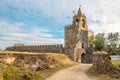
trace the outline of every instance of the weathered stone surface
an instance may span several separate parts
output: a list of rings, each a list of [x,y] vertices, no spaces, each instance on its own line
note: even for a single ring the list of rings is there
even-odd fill
[[[77,52],[73,53],[76,55],[74,55],[75,57],[75,61],[85,63],[92,63],[93,55],[93,48],[89,47],[85,49],[78,49]]]
[[[93,62],[93,69],[94,69],[96,73],[103,74],[108,74],[113,77],[118,78],[120,79],[120,70],[116,68],[112,65],[112,62],[110,56],[105,52],[96,52],[94,53]]]
[[[94,51],[92,47],[88,47],[86,50],[86,54],[87,52],[86,57],[86,63],[92,63],[93,61],[93,53]]]
[[[105,52],[95,52],[94,55],[93,62],[93,66],[94,70],[98,72],[99,73],[106,73],[111,70],[113,69],[112,66],[112,64],[110,56]]]
[[[20,45],[15,44],[14,46],[8,47],[7,46],[6,50],[11,51],[15,51],[26,52],[24,51],[30,52],[34,52],[45,53],[49,52],[56,53],[63,53],[64,51],[64,47],[61,45],[25,45],[21,44],[23,45],[18,44]]]

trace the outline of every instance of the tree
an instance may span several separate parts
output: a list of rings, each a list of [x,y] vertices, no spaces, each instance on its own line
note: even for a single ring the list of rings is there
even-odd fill
[[[119,40],[119,33],[117,32],[115,33],[108,33],[108,37],[107,38],[110,44],[110,45],[117,44]]]
[[[95,44],[95,48],[94,46],[95,51],[104,51],[105,49],[105,34],[103,33],[98,33],[95,37],[95,43],[94,41]]]
[[[118,45],[117,45],[119,41],[119,33],[115,32],[117,33],[108,33],[107,39],[109,47],[107,47],[107,51],[112,54],[116,54],[117,52],[117,46],[120,46]]]

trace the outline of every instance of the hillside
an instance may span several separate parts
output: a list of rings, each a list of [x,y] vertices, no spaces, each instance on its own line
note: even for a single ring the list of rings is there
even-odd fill
[[[22,60],[22,58],[15,57],[17,58],[15,59],[14,63],[10,64],[7,63],[6,65],[5,61],[6,63],[5,59],[7,60],[8,57],[10,60],[11,56],[11,55],[9,56],[8,54],[6,59],[6,56],[5,58],[1,58],[0,61],[0,67],[2,70],[4,80],[43,80],[51,75],[55,72],[62,69],[75,65],[76,63],[70,60],[67,56],[63,54],[53,53],[40,53],[40,54],[36,56],[38,57],[34,57],[28,56],[30,58],[26,59],[26,58]],[[25,55],[23,53],[23,51],[21,55]],[[33,54],[37,54],[35,53],[30,53]],[[5,51],[4,54],[6,54]],[[27,53],[28,55],[30,54],[28,53]],[[19,62],[22,61],[22,63]],[[7,53],[9,53],[8,51]],[[25,66],[22,66],[23,65]]]

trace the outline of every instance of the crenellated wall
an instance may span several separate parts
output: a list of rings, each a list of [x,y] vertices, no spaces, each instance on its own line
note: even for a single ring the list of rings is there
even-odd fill
[[[26,52],[24,51],[32,52],[36,52],[45,53],[49,52],[58,53],[63,53],[64,51],[64,47],[61,45],[25,45],[19,46],[13,45],[15,46],[7,47],[6,50],[11,51],[15,51]]]

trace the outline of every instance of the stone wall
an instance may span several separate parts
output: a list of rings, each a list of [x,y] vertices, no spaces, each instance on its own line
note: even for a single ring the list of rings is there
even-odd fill
[[[94,55],[93,62],[93,66],[94,70],[98,72],[99,73],[106,73],[111,70],[112,70],[112,64],[110,56],[106,54],[108,53],[105,52],[95,52]]]
[[[75,45],[77,40],[78,41],[77,39],[78,27],[75,27],[71,25],[67,26],[65,28],[65,47],[68,47],[66,48],[70,47],[74,47],[74,43]]]
[[[87,49],[86,47],[86,57],[85,62],[88,63],[92,63],[93,61],[93,53],[94,51],[92,47],[88,47]]]
[[[84,30],[81,30],[81,37],[82,41],[84,44],[84,45],[85,50],[88,46],[88,31]]]
[[[120,70],[116,68],[112,65],[111,57],[105,52],[95,52],[93,58],[93,69],[96,73],[103,74],[108,74],[112,77],[119,78],[120,80]]]
[[[15,51],[26,52],[24,51],[31,52],[36,52],[45,53],[49,52],[56,53],[63,53],[64,51],[64,47],[61,45],[24,45],[22,46],[15,46],[7,47],[6,50],[11,51]]]
[[[72,48],[65,48],[64,54],[65,52],[66,56],[67,54],[70,59],[74,60],[74,49]]]
[[[75,27],[71,25],[69,25],[65,27],[65,54],[69,56],[68,57],[73,60],[74,60],[74,49],[77,39],[78,27]]]
[[[69,57],[70,58],[75,61],[79,61],[77,60],[80,59],[81,54],[82,56],[82,52],[84,49],[84,53],[86,53],[85,50],[88,46],[88,31],[86,30],[79,30],[81,31],[77,30],[80,28],[78,27],[77,27],[69,25],[70,26],[66,26],[65,29],[65,55],[66,53]]]

